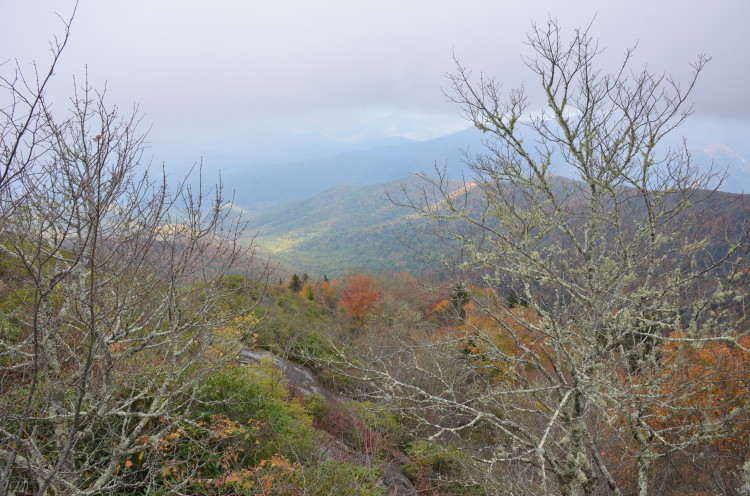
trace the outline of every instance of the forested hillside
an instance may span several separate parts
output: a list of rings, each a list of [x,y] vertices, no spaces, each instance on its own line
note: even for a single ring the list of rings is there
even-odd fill
[[[472,128],[433,140],[375,147],[369,150],[347,152],[327,158],[286,164],[251,165],[222,173],[226,183],[232,185],[238,205],[251,210],[264,211],[288,202],[313,196],[331,187],[339,185],[363,186],[392,181],[425,170],[431,170],[436,165],[447,167],[454,179],[460,179],[464,169],[462,164],[463,152],[468,149],[475,151],[482,148],[480,141],[482,134]]]
[[[530,114],[523,88],[504,94],[495,79],[473,77],[459,62],[450,80],[453,98],[474,127],[483,132],[487,149],[466,159],[470,179],[459,181],[442,171],[372,186],[340,186],[250,219],[255,239],[222,188],[188,176],[176,181],[148,165],[140,114],[120,111],[87,82],[75,88],[67,113],[53,112],[46,91],[68,39],[70,26],[53,43],[49,70],[1,77],[5,105],[0,129],[0,495],[339,495],[515,496],[749,494],[750,486],[749,196],[716,192],[716,176],[697,168],[686,145],[669,148],[662,142],[689,117],[688,96],[708,60],[700,56],[683,85],[644,69],[605,73],[594,63],[601,51],[585,29],[565,40],[555,19],[530,31],[528,67],[546,97],[546,112]],[[553,160],[562,160],[576,180],[553,175]],[[269,253],[298,273],[287,274],[258,253]]]
[[[435,168],[446,169],[451,180],[470,179],[471,170],[464,164],[465,153],[474,154],[485,151],[482,132],[474,126],[463,131],[426,141],[377,146],[367,150],[352,151],[320,159],[282,164],[250,164],[239,166],[243,159],[236,158],[221,170],[221,177],[233,193],[236,204],[254,213],[266,213],[302,199],[317,197],[329,188],[345,185],[368,188],[374,184],[387,183],[420,173],[432,174]],[[667,136],[664,145],[679,146],[683,135],[687,140],[689,149],[702,173],[712,169],[727,175],[722,182],[715,181],[711,184],[726,192],[741,193],[750,191],[750,147],[746,138],[750,128],[738,125],[737,129],[730,127],[708,128],[688,122],[681,129],[680,135]],[[556,155],[549,173],[573,179],[580,179],[578,172],[567,164],[563,156]],[[538,136],[529,134],[524,139],[533,140]],[[210,176],[211,180],[219,180],[218,173]]]
[[[248,232],[257,233],[255,240],[260,248],[279,261],[299,272],[306,272],[321,277],[325,275],[339,277],[350,271],[408,271],[417,274],[436,270],[417,250],[418,230],[428,228],[429,222],[397,204],[406,200],[406,194],[416,194],[423,180],[416,177],[408,177],[396,181],[368,186],[340,186],[332,188],[310,198],[293,202],[250,219]],[[449,187],[459,189],[464,183],[454,180]]]
[[[428,217],[417,215],[404,204],[430,190],[423,190],[426,178],[436,178],[441,171],[434,170],[426,176],[411,176],[386,183],[367,186],[338,186],[306,199],[294,201],[257,216],[250,216],[247,232],[253,235],[259,249],[281,263],[279,273],[305,272],[320,278],[324,275],[340,277],[351,271],[407,271],[416,275],[428,273],[437,274],[454,272],[452,268],[435,263],[435,257],[449,257],[459,245],[443,237],[439,243],[435,243],[435,224]],[[704,219],[694,225],[694,232],[725,227],[736,234],[750,214],[750,204],[744,195],[716,192],[708,200],[715,210],[715,216]],[[484,194],[481,188],[474,189],[471,182],[466,189],[463,181],[452,181],[445,178],[446,191],[462,197],[465,191],[469,202],[480,202]],[[555,187],[572,195],[581,195],[580,183],[561,177],[554,177]],[[708,251],[721,251],[724,242],[722,233],[718,232],[709,241]],[[642,216],[646,207],[643,203],[638,209],[638,216]]]

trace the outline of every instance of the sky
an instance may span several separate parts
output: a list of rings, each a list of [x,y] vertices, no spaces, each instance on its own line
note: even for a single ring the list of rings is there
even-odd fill
[[[750,97],[746,86],[750,80],[750,0],[633,0],[626,2],[571,0],[538,1],[444,0],[79,0],[68,44],[50,94],[63,103],[72,90],[74,74],[101,89],[106,82],[108,101],[128,110],[137,102],[150,131],[149,138],[158,160],[179,160],[200,155],[209,160],[214,155],[250,163],[293,160],[393,135],[425,140],[468,127],[444,93],[450,87],[444,75],[455,72],[454,56],[475,73],[495,76],[508,89],[537,82],[522,61],[531,51],[524,41],[533,21],[543,23],[550,16],[558,19],[565,37],[578,27],[592,24],[591,32],[605,49],[600,58],[604,67],[614,67],[628,48],[637,44],[635,67],[668,72],[683,80],[690,74],[689,64],[703,52],[712,57],[692,97],[698,122],[750,122]],[[49,62],[48,39],[63,32],[60,17],[70,18],[75,2],[66,0],[0,0],[0,62],[10,61],[0,69],[7,71],[15,60],[28,72],[32,60],[42,67]]]

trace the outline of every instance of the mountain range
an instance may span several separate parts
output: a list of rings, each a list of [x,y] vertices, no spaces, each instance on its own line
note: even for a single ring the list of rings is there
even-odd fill
[[[445,170],[451,180],[469,179],[464,160],[466,154],[484,151],[481,132],[472,127],[463,131],[432,140],[397,142],[362,150],[353,150],[324,159],[319,158],[298,162],[237,168],[221,173],[225,186],[234,191],[234,203],[249,221],[249,231],[254,234],[260,249],[291,270],[335,277],[352,270],[398,270],[421,271],[427,267],[408,246],[414,217],[411,210],[398,207],[393,203],[404,199],[404,192],[415,193],[422,182],[412,174],[423,172],[434,176],[435,167]],[[710,168],[726,175],[719,189],[737,194],[750,189],[750,142],[741,138],[750,135],[750,129],[723,133],[728,139],[720,141],[721,130],[696,126],[683,129],[694,160],[704,171]],[[567,177],[573,176],[570,169],[558,165],[552,172]],[[669,145],[679,145],[681,138],[675,137]]]
[[[424,221],[408,209],[393,202],[407,202],[407,195],[418,195],[423,180],[412,175],[398,180],[366,186],[341,185],[330,188],[310,197],[288,203],[259,215],[250,217],[248,232],[255,235],[255,241],[261,250],[283,266],[318,277],[340,277],[350,271],[404,271],[419,273],[429,269],[427,264],[412,247],[415,240],[414,225],[423,225]],[[455,181],[455,188],[461,183]]]
[[[422,171],[432,171],[436,165],[447,168],[451,176],[461,177],[463,149],[477,150],[481,147],[481,133],[472,128],[433,140],[425,141],[410,141],[374,147],[370,149],[349,151],[326,158],[319,158],[299,162],[251,165],[222,171],[222,181],[228,189],[234,191],[234,202],[242,208],[255,212],[267,211],[284,203],[312,196],[336,185],[365,186],[389,181]]]

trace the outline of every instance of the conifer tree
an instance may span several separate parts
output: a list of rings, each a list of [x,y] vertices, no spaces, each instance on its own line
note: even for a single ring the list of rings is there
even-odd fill
[[[302,289],[303,285],[301,280],[295,272],[291,277],[289,282],[288,287],[291,291],[295,293],[299,293]]]

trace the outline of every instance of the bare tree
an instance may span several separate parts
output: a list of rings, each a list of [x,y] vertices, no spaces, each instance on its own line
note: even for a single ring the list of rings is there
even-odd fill
[[[139,130],[138,109],[124,116],[86,83],[75,91],[68,118],[56,118],[43,96],[43,85],[32,89],[34,96],[24,100],[15,83],[4,80],[12,98],[25,104],[25,117],[8,110],[2,145],[4,169],[0,191],[4,205],[13,205],[0,220],[0,259],[2,263],[2,303],[0,313],[0,494],[102,494],[147,491],[165,463],[154,446],[190,414],[201,378],[214,367],[234,357],[240,342],[215,352],[214,330],[230,318],[219,303],[234,290],[220,278],[230,270],[247,273],[252,267],[252,253],[238,243],[243,225],[229,216],[220,186],[205,191],[184,181],[170,186],[163,171],[154,178],[143,158],[146,137]],[[139,460],[138,476],[126,469],[126,460]],[[160,490],[180,493],[180,485]],[[64,47],[56,44],[55,61]]]
[[[476,82],[461,64],[451,80],[455,99],[472,123],[485,133],[488,152],[467,159],[474,178],[457,194],[443,175],[428,180],[420,198],[413,195],[407,206],[432,219],[441,237],[456,240],[464,253],[463,273],[476,273],[486,288],[471,295],[476,319],[467,318],[463,330],[428,345],[409,343],[387,349],[341,350],[344,355],[359,357],[339,369],[370,381],[372,393],[397,406],[432,438],[445,438],[464,447],[487,471],[476,473],[478,483],[495,484],[510,494],[664,494],[670,460],[747,426],[747,357],[746,282],[747,226],[736,221],[747,218],[745,198],[710,191],[711,175],[700,175],[685,145],[670,150],[663,142],[692,112],[686,100],[708,59],[700,56],[684,85],[667,76],[632,70],[630,50],[616,73],[604,73],[595,66],[600,49],[587,30],[578,30],[566,44],[555,20],[533,28],[527,41],[535,55],[526,62],[543,89],[546,108],[532,115],[523,88],[504,96],[497,81],[482,77]],[[739,393],[710,394],[722,379],[715,369],[696,366],[695,350],[740,350]],[[563,164],[576,173],[577,181],[551,175],[554,166]],[[507,291],[528,306],[509,304]],[[745,212],[725,220],[729,211]]]
[[[47,125],[44,107],[47,86],[52,79],[57,66],[70,35],[70,29],[75,12],[75,7],[68,21],[63,20],[63,34],[53,39],[50,44],[51,61],[47,69],[41,71],[37,65],[33,64],[33,75],[29,76],[22,69],[18,61],[13,61],[13,66],[7,75],[0,73],[0,88],[2,96],[0,102],[0,178],[0,190],[10,190],[14,182],[25,174],[38,158],[45,153],[50,145],[50,130]],[[18,198],[8,203],[13,198],[6,195],[3,199],[2,209],[0,215],[8,215],[11,207],[18,202]],[[0,69],[6,69],[11,65],[11,61],[0,61]]]

